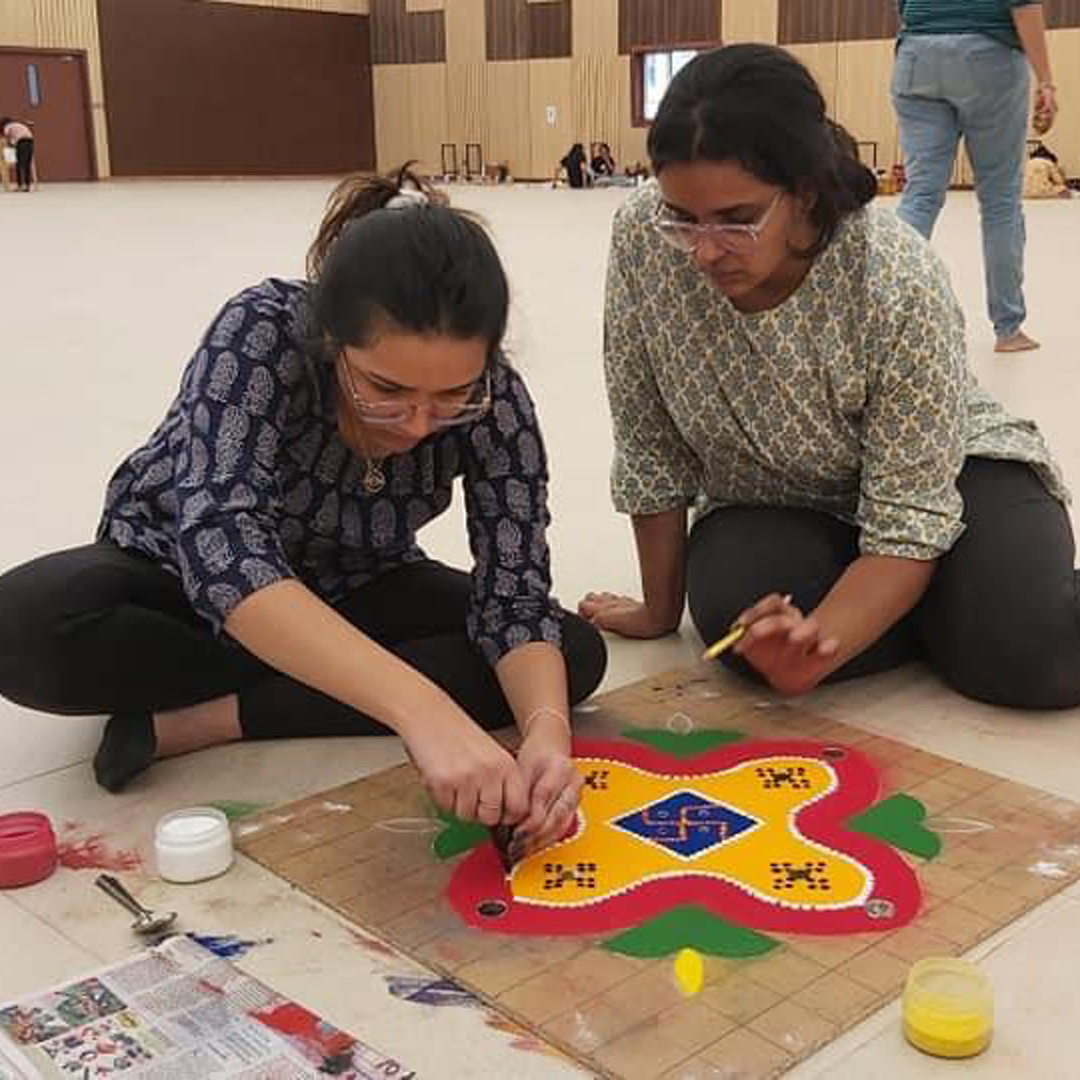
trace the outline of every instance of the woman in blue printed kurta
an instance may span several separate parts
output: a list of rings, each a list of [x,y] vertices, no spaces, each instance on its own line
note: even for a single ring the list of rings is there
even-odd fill
[[[468,819],[524,822],[522,831],[543,839],[566,824],[577,803],[579,782],[569,760],[569,704],[594,690],[605,667],[602,641],[592,628],[561,610],[550,595],[546,459],[534,408],[525,384],[501,353],[509,297],[503,269],[483,228],[403,176],[393,181],[348,181],[337,191],[309,260],[309,282],[269,279],[229,300],[212,324],[183,375],[178,395],[151,439],[122,463],[109,484],[96,544],[37,560],[0,577],[0,691],[25,704],[57,713],[112,713],[95,765],[100,783],[115,791],[157,757],[240,737],[398,732],[440,805]],[[473,566],[469,576],[430,561],[416,543],[416,532],[449,506],[458,476],[463,477]],[[517,720],[524,741],[516,760],[481,729]]]

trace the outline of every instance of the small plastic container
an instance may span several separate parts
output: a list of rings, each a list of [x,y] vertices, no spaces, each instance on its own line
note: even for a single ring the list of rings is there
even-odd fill
[[[165,880],[175,883],[192,883],[216,877],[228,870],[233,861],[233,847],[230,826],[224,813],[213,807],[192,807],[167,814],[159,820],[155,832],[155,851],[159,874]]]
[[[0,888],[14,888],[34,884],[50,876],[56,868],[58,861],[57,842],[49,818],[36,810],[0,814]]]
[[[931,958],[917,962],[909,973],[903,997],[902,1014],[905,1037],[918,1049],[936,1057],[959,1059],[973,1057],[981,1053],[990,1045],[993,1029],[993,989],[988,977],[974,965],[966,961],[950,958]]]

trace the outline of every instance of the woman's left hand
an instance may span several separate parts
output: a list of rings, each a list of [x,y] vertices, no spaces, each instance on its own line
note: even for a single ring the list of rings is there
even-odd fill
[[[530,804],[528,816],[515,828],[511,857],[516,861],[528,854],[545,848],[562,838],[576,815],[583,781],[572,759],[569,722],[553,713],[538,715],[531,724],[517,756],[519,770],[529,795]]]
[[[733,650],[750,664],[779,692],[786,695],[803,694],[814,688],[835,669],[839,643],[838,639],[826,635],[815,616],[805,616],[791,601],[791,597],[773,594],[766,597],[740,615],[736,622],[747,627],[746,633]]]

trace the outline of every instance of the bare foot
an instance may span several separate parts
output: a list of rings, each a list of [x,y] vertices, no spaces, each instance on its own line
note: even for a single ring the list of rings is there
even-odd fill
[[[997,340],[994,350],[999,353],[1015,353],[1039,349],[1041,345],[1021,331],[1017,331],[1013,334]]]

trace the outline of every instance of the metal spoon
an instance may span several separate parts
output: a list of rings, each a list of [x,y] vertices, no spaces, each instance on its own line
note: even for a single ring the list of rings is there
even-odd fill
[[[95,879],[95,885],[137,917],[131,929],[141,935],[157,934],[172,925],[178,914],[174,912],[156,913],[140,904],[114,876],[102,874]]]

